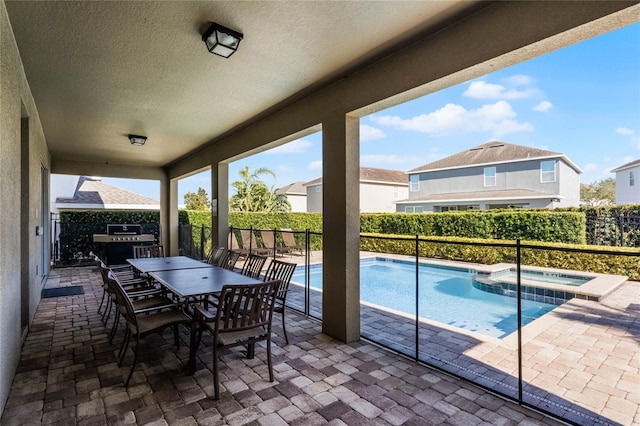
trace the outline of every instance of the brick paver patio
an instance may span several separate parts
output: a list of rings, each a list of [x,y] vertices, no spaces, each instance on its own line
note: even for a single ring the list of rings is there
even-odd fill
[[[2,425],[35,424],[68,424],[241,425],[322,425],[422,425],[435,424],[472,425],[559,424],[540,414],[497,397],[466,382],[417,364],[375,346],[362,342],[343,344],[323,335],[319,323],[293,312],[287,314],[290,344],[286,346],[276,318],[273,357],[276,380],[272,384],[267,380],[265,351],[258,348],[255,359],[247,360],[239,349],[222,354],[221,386],[222,394],[219,401],[212,400],[211,339],[204,337],[195,376],[186,375],[183,364],[188,358],[188,335],[185,329],[180,336],[184,343],[178,351],[172,344],[172,332],[150,336],[144,340],[139,364],[128,389],[123,386],[132,358],[131,352],[122,367],[117,366],[115,358],[122,332],[112,346],[108,342],[108,328],[103,325],[97,312],[101,290],[99,274],[90,267],[53,270],[46,287],[83,285],[85,295],[42,299],[24,346],[21,359],[2,418]]]
[[[601,302],[573,299],[523,328],[523,401],[581,425],[640,425],[640,282],[628,281]],[[419,325],[419,356],[421,360],[513,398],[518,396],[517,337],[515,333],[501,340],[459,330],[440,323],[421,321]],[[411,357],[415,356],[416,340],[416,327],[415,318],[401,316],[363,304],[361,308],[361,327],[363,336]],[[290,303],[298,309],[304,309],[304,290],[295,287],[289,297]],[[311,290],[310,313],[321,318],[321,294]]]

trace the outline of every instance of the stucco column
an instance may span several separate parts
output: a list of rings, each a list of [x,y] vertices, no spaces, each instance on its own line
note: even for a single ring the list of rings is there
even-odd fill
[[[161,238],[161,244],[163,244],[168,255],[173,256],[178,255],[179,242],[178,235],[178,184],[177,180],[166,177],[160,181],[160,216]]]
[[[212,241],[217,242],[217,245],[229,248],[229,241],[228,237],[229,231],[228,216],[229,218],[228,188],[229,184],[228,169],[228,163],[212,162],[211,173],[212,202],[215,202],[215,207],[212,211]]]
[[[359,240],[360,219],[359,214],[359,119],[341,114],[323,122],[323,301],[323,333],[345,342],[357,341],[360,337]]]

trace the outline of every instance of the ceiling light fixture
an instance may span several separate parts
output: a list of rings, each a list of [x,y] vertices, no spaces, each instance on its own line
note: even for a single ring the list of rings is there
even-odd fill
[[[147,139],[147,137],[145,136],[134,135],[130,134],[128,137],[132,145],[136,145],[140,146],[144,145]]]
[[[212,21],[210,26],[204,34],[203,33],[202,40],[204,41],[209,52],[223,57],[228,58],[237,50],[241,40],[243,39],[243,34],[225,27]]]

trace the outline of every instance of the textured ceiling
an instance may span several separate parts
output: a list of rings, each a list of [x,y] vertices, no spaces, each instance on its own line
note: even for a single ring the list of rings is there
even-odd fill
[[[475,6],[473,2],[433,1],[258,1],[254,2],[210,1],[189,2],[185,1],[5,1],[30,87],[34,97],[52,158],[157,166],[164,166],[270,109],[309,93],[387,52],[390,48],[436,29],[453,16]],[[244,33],[244,38],[237,53],[228,59],[208,54],[200,37],[211,20]],[[144,147],[132,147],[125,135],[130,133],[147,135],[149,139]]]

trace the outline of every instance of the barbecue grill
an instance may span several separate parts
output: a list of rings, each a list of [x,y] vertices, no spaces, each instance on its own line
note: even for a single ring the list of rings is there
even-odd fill
[[[155,241],[155,236],[152,234],[142,234],[141,224],[108,224],[106,234],[93,234],[93,242],[96,244],[103,244],[107,265],[120,264],[125,263],[127,258],[133,258],[133,245],[152,245]]]

